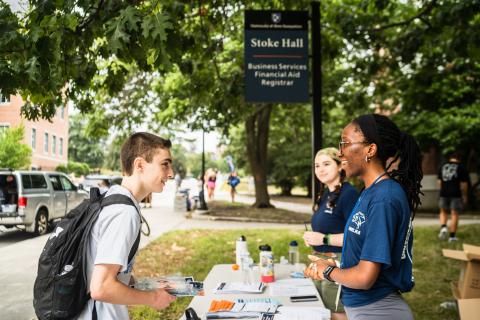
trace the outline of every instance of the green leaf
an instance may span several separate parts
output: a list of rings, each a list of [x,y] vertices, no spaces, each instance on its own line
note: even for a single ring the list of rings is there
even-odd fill
[[[40,64],[37,57],[35,56],[33,56],[27,61],[26,66],[26,71],[28,75],[30,80],[34,81],[38,80],[39,75],[40,73],[40,69],[39,71]]]
[[[78,24],[78,20],[76,15],[72,14],[66,14],[64,18],[65,27],[66,27],[74,32]]]
[[[121,19],[126,27],[130,30],[137,31],[139,27],[138,23],[140,20],[140,16],[139,12],[135,7],[131,6],[128,7],[122,11],[121,15]]]
[[[158,40],[162,42],[166,40],[167,39],[167,35],[166,30],[172,28],[172,24],[169,21],[168,17],[165,15],[161,13],[157,13],[152,17],[150,17],[151,30],[150,35],[153,40]]]
[[[116,19],[110,23],[107,27],[107,34],[110,34],[108,41],[108,47],[112,53],[116,53],[123,48],[124,44],[129,43],[130,37],[125,31],[125,26],[120,19]]]

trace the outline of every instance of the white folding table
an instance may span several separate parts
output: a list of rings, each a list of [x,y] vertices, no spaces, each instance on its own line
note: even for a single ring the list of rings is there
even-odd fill
[[[271,296],[269,293],[268,283],[266,289],[260,294],[215,294],[214,290],[219,283],[224,282],[238,282],[242,281],[242,271],[238,270],[233,270],[231,264],[218,264],[213,267],[204,281],[204,286],[205,296],[195,296],[189,305],[189,307],[193,308],[201,319],[205,319],[205,316],[210,306],[212,300],[230,300],[232,301],[237,298],[273,298],[281,302],[285,306],[319,307],[325,307],[320,297],[317,292],[318,301],[308,302],[300,302],[292,303],[288,297],[283,297]],[[276,280],[285,279],[290,279],[290,275],[292,271],[295,271],[295,266],[291,265],[287,265],[275,264],[274,268]],[[258,270],[254,276],[259,280]],[[185,319],[184,314],[181,319],[181,320]]]

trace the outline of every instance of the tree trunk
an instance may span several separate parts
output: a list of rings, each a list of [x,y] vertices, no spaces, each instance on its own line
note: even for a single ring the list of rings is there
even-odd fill
[[[272,109],[272,105],[268,104],[269,105],[262,105],[256,113],[248,117],[245,124],[246,128],[247,142],[247,153],[254,179],[255,185],[255,202],[252,206],[259,208],[267,208],[274,207],[271,205],[267,187],[267,154],[269,131],[269,120]]]

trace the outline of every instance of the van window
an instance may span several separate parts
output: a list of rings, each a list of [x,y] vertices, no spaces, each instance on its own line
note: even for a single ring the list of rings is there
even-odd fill
[[[47,186],[45,178],[42,174],[32,174],[34,175],[26,174],[22,174],[21,179],[22,177],[22,184],[24,189],[43,189],[47,188]]]
[[[45,189],[47,188],[47,184],[45,178],[43,174],[32,174],[31,176],[30,174],[31,182],[31,188],[34,189]]]
[[[76,188],[66,177],[62,176],[60,176],[60,179],[62,184],[65,191],[71,191],[76,189]]]
[[[53,187],[53,190],[56,191],[62,191],[63,189],[60,181],[59,176],[55,175],[56,176],[49,176],[50,181]]]
[[[23,175],[21,176],[23,188],[26,189],[31,189],[32,187],[30,175]]]

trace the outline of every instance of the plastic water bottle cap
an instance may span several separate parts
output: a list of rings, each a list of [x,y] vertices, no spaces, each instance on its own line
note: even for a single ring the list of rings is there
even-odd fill
[[[259,250],[262,251],[271,251],[271,247],[267,244],[265,245],[263,245],[259,246]]]
[[[290,246],[298,246],[298,242],[295,240],[294,240],[290,242]]]

